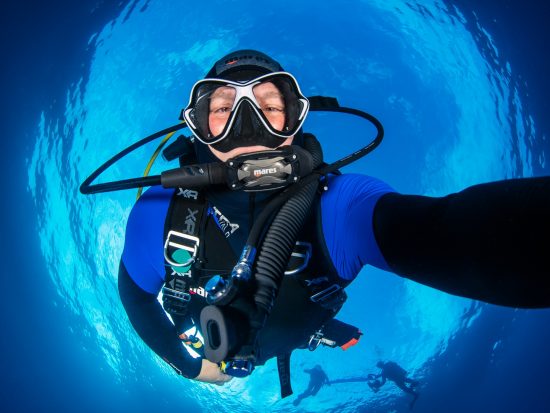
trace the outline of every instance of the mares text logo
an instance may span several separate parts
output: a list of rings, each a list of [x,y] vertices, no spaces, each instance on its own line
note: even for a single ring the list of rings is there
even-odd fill
[[[256,177],[260,177],[264,175],[274,174],[277,173],[277,169],[275,168],[264,168],[262,169],[255,169],[253,172],[254,176]]]

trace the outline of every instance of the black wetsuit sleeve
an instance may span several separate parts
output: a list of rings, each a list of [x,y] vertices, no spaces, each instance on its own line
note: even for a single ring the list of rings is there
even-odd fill
[[[144,342],[158,355],[169,364],[180,374],[188,378],[195,378],[200,372],[202,361],[199,357],[195,359],[185,350],[174,326],[170,321],[162,308],[155,295],[144,291],[131,279],[122,261],[119,268],[118,285],[121,301],[126,311],[130,321],[135,330]]]
[[[407,278],[449,293],[505,306],[536,308],[550,306],[550,177],[541,177],[501,181],[473,186],[454,194],[439,198],[392,193],[382,196],[375,207],[373,222],[375,237],[382,253],[392,271]]]

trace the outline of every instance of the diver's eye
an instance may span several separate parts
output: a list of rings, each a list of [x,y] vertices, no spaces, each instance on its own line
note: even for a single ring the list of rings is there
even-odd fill
[[[231,113],[231,107],[227,106],[222,107],[216,108],[209,112],[215,115],[227,115],[230,111]]]
[[[282,107],[273,106],[269,106],[261,109],[263,110],[261,111],[268,113],[274,113],[272,114],[278,113],[282,113],[284,112],[284,108]]]

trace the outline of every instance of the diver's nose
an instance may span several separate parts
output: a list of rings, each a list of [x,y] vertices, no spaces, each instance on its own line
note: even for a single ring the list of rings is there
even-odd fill
[[[254,143],[256,137],[259,129],[262,126],[250,102],[244,101],[238,111],[233,128],[235,135],[247,143]]]

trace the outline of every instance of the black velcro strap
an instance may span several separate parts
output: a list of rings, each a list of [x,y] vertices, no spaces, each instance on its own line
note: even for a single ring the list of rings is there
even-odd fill
[[[281,356],[277,356],[277,364],[279,376],[281,392],[281,397],[284,398],[294,393],[291,386],[290,367],[290,361],[291,353],[289,353]]]
[[[310,110],[314,111],[334,108],[340,108],[339,104],[336,98],[332,97],[317,96],[307,97],[310,104]]]

